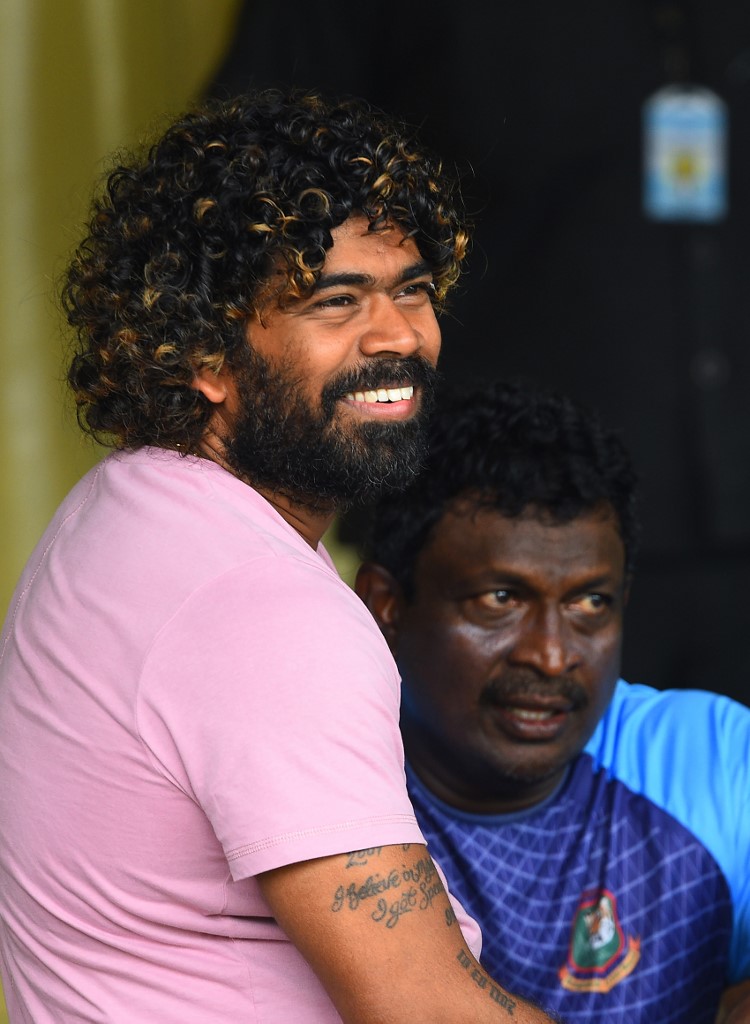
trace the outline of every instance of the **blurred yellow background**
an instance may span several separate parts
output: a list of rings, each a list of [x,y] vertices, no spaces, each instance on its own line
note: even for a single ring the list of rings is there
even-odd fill
[[[0,379],[3,383],[0,429],[2,458],[0,511],[3,543],[0,549],[0,613],[4,616],[13,588],[28,555],[67,489],[103,454],[80,435],[64,388],[65,340],[58,304],[59,280],[67,258],[80,236],[94,186],[101,178],[114,151],[136,145],[169,115],[175,115],[207,88],[234,30],[239,0],[35,0],[2,0],[0,7],[0,259]]]
[[[80,237],[94,185],[101,179],[113,151],[140,144],[167,117],[178,113],[208,86],[231,38],[240,3],[233,0],[1,0],[0,9],[0,375],[2,381],[0,503],[0,616],[4,614],[22,567],[60,500],[80,475],[104,453],[82,437],[64,389],[65,341],[57,300],[59,281],[67,256]],[[0,1023],[8,1020],[0,1007]]]

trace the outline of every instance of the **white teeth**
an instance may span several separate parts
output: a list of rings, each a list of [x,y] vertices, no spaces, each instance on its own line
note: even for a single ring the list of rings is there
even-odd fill
[[[514,707],[508,708],[512,714],[522,719],[535,721],[542,720],[553,717],[555,712],[551,710],[531,710],[526,708]]]
[[[383,388],[373,390],[350,392],[345,395],[346,399],[351,401],[369,403],[383,402],[386,403],[412,399],[414,390],[413,386],[408,386],[404,387],[387,389]]]

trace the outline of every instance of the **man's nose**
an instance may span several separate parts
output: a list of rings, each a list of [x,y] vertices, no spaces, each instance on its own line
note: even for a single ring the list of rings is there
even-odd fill
[[[508,657],[510,663],[531,668],[542,675],[551,678],[562,675],[575,669],[581,663],[581,654],[576,641],[575,632],[558,609],[546,609],[530,614],[524,618],[520,635]]]
[[[423,338],[418,328],[390,296],[381,294],[373,297],[370,306],[368,319],[360,335],[359,346],[362,353],[368,356],[410,356],[419,351],[423,344]]]

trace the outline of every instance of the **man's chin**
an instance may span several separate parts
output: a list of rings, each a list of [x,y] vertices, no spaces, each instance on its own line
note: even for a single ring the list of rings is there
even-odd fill
[[[335,423],[316,438],[299,436],[274,458],[258,458],[257,448],[244,448],[235,441],[230,447],[231,464],[236,471],[260,490],[283,496],[292,503],[322,512],[345,510],[354,506],[368,504],[384,493],[402,490],[414,479],[422,465],[424,453],[422,430],[414,421],[404,422]]]
[[[301,395],[299,382],[269,368],[255,353],[240,380],[244,410],[227,445],[227,461],[237,474],[267,493],[279,494],[298,504],[327,511],[370,502],[385,492],[404,489],[421,469],[425,451],[425,412],[430,405],[433,371],[416,359],[377,363],[380,380],[395,382],[409,375],[403,389],[414,388],[411,397],[393,396],[394,401],[360,402],[351,397],[373,382],[361,374],[332,384],[322,395],[319,408],[313,408]],[[386,412],[366,412],[359,405],[381,405]]]

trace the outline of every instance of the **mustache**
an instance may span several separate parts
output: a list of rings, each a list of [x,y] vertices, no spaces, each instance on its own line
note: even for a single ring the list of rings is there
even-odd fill
[[[507,705],[522,702],[522,698],[560,699],[574,708],[584,707],[588,702],[588,696],[585,688],[566,675],[557,677],[553,680],[543,679],[534,672],[523,670],[508,670],[501,677],[491,680],[485,687],[480,696],[480,704],[485,705]]]
[[[432,393],[441,377],[434,366],[420,356],[409,356],[402,358],[392,358],[384,357],[369,361],[361,366],[344,371],[328,382],[323,391],[322,399],[324,407],[334,403],[350,392],[372,390],[388,385],[395,387],[414,385]]]

